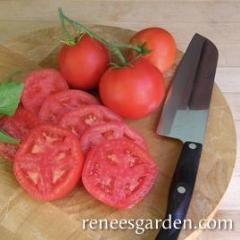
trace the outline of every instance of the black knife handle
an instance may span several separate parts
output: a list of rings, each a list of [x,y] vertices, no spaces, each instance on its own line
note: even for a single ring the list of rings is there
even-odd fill
[[[201,156],[202,148],[202,144],[197,143],[193,142],[186,142],[183,146],[183,148],[174,173],[169,193],[167,210],[166,214],[165,219],[171,217],[171,227],[167,227],[161,229],[155,240],[176,240],[181,230],[191,199],[195,183],[198,170],[199,162]],[[182,224],[178,224],[176,229],[173,224],[175,220],[180,220]]]

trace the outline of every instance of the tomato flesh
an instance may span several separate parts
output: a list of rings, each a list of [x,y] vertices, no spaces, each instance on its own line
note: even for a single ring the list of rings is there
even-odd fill
[[[88,192],[97,199],[110,206],[116,208],[130,208],[140,202],[145,197],[152,187],[156,178],[158,170],[155,161],[141,148],[133,142],[123,139],[107,141],[91,149],[88,154],[86,160],[83,171],[82,178],[83,183]]]
[[[80,107],[84,105],[93,104],[98,104],[98,100],[93,96],[83,91],[79,90],[67,90],[52,95],[47,98],[44,102],[41,108],[39,113],[39,117],[43,122],[51,124],[57,124],[63,116],[63,115]]]
[[[15,161],[14,160],[18,147],[19,146],[5,143],[0,143],[0,154],[2,158],[3,156],[3,158],[11,161]]]
[[[77,110],[68,113],[62,118],[60,122],[60,126],[66,128],[75,134],[80,139],[81,136],[85,130],[97,125],[113,121],[122,121],[122,119],[116,114],[107,108],[103,106],[99,105],[85,105],[87,106],[83,106]]]
[[[81,174],[83,163],[83,157],[80,148],[80,144],[77,138],[73,134],[66,130],[60,128],[47,125],[43,125],[34,129],[27,138],[20,146],[19,150],[17,152],[14,163],[14,172],[17,179],[20,184],[33,198],[41,200],[55,200],[63,197],[73,189],[79,180]]]
[[[30,75],[26,78],[25,82],[25,86],[22,98],[22,103],[25,108],[30,111],[34,112],[35,114],[39,112],[41,106],[44,100],[50,95],[57,92],[68,89],[68,87],[67,83],[62,76],[57,70],[53,69],[43,69],[39,70],[36,70],[30,73]]]
[[[91,148],[102,143],[102,142],[115,139],[124,138],[130,140],[134,142],[142,148],[142,149],[147,150],[147,145],[143,137],[140,136],[136,131],[132,129],[122,122],[110,122],[112,123],[102,124],[98,125],[86,130],[83,134],[80,140],[83,153],[86,154],[89,150]]]
[[[40,124],[40,120],[32,113],[24,108],[20,106],[12,117],[3,117],[0,121],[0,128],[13,137],[22,140],[28,135],[29,131]]]
[[[38,126],[40,123],[39,119],[31,112],[27,110],[20,106],[12,117],[3,117],[0,121],[0,129],[2,130],[11,136],[18,139],[23,140],[26,138],[30,131],[32,129]],[[13,145],[4,143],[0,143],[0,154],[5,158],[9,160],[13,161],[18,147],[17,145]]]

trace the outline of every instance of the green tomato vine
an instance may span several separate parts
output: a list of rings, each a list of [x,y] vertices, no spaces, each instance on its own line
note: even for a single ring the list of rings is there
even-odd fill
[[[64,14],[62,8],[59,8],[58,11],[61,24],[63,32],[67,40],[63,41],[61,41],[69,46],[75,46],[79,40],[84,34],[88,34],[91,37],[97,40],[106,46],[109,50],[111,52],[119,59],[120,63],[121,64],[111,63],[112,66],[119,67],[128,65],[129,63],[124,56],[121,50],[122,49],[130,49],[134,50],[137,54],[137,57],[145,55],[151,52],[146,48],[146,44],[144,43],[138,46],[134,46],[130,44],[114,44],[110,42],[107,41],[84,25],[77,21],[71,19]],[[75,32],[75,36],[68,31],[66,23],[67,24],[68,24],[73,28]]]

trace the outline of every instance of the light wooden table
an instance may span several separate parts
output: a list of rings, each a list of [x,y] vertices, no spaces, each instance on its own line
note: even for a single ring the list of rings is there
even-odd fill
[[[179,49],[185,50],[191,38],[196,31],[208,37],[215,42],[219,49],[220,53],[219,65],[216,79],[232,110],[237,129],[240,130],[240,13],[240,0],[221,1],[215,0],[192,0],[140,1],[135,0],[129,1],[97,1],[87,0],[83,1],[69,0],[36,1],[26,0],[0,0],[0,43],[7,41],[8,39],[30,31],[55,24],[57,19],[57,7],[62,6],[67,14],[79,19],[84,23],[93,23],[123,27],[136,30],[150,26],[160,26],[165,28],[172,32],[176,39]],[[240,190],[239,186],[240,178],[240,156],[238,153],[238,159],[230,186],[225,196],[215,217],[216,219],[227,218],[231,218],[234,222],[234,231],[230,232],[218,231],[206,231],[199,236],[198,240],[238,240],[240,236]],[[240,140],[240,134],[238,131],[238,140]]]

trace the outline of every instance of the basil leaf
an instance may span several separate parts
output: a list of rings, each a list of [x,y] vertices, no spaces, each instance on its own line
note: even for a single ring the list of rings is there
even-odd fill
[[[0,131],[0,142],[5,143],[14,144],[16,145],[20,143],[20,140],[18,139],[16,139],[8,135],[4,132],[1,130]]]
[[[24,84],[20,82],[5,82],[1,84],[0,85],[0,115],[4,115],[13,116],[17,108],[20,101],[21,96],[24,88]]]

